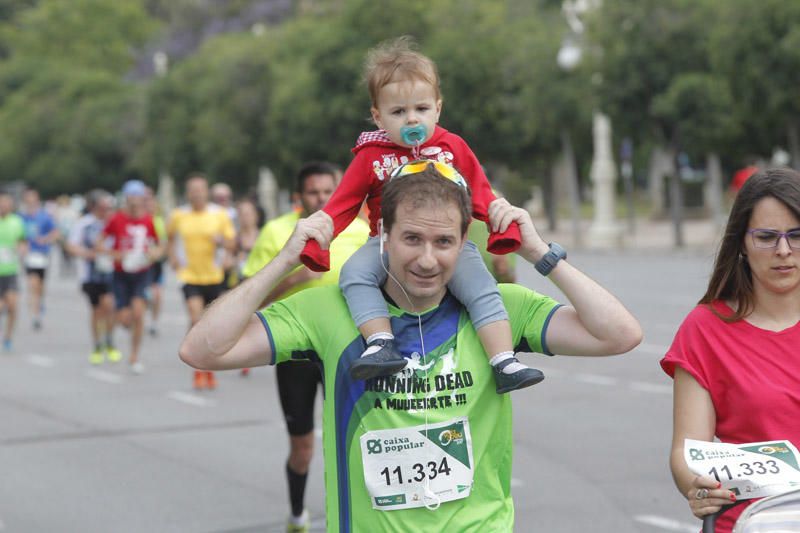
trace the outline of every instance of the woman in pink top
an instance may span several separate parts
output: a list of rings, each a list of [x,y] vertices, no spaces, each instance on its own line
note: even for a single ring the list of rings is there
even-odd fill
[[[670,464],[675,483],[696,516],[702,518],[737,500],[732,492],[722,488],[715,478],[695,475],[688,469],[683,456],[684,439],[741,443],[774,440],[788,440],[800,447],[800,359],[797,348],[800,344],[800,172],[782,168],[758,172],[745,182],[734,203],[706,293],[684,321],[661,364],[664,371],[674,378],[674,427]],[[716,532],[729,532],[746,505],[738,505],[723,513],[717,522]]]

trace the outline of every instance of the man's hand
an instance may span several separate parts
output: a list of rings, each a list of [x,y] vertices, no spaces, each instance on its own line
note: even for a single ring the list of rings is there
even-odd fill
[[[512,222],[518,222],[523,243],[517,253],[531,263],[536,263],[550,249],[538,233],[528,212],[521,208],[513,206],[506,199],[498,198],[489,204],[488,213],[491,229],[496,232],[505,232]]]
[[[283,260],[288,260],[293,265],[299,262],[299,257],[307,241],[311,239],[315,240],[323,250],[328,249],[332,240],[334,231],[332,218],[325,211],[320,210],[308,217],[300,219],[297,224],[294,231],[282,249],[278,257],[283,256]]]

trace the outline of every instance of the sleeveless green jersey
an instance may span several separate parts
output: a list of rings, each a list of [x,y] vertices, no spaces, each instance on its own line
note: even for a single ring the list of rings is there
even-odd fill
[[[477,335],[462,304],[448,294],[438,306],[420,315],[424,342],[420,342],[418,317],[389,305],[397,349],[411,359],[408,368],[397,375],[362,381],[351,379],[348,372],[351,362],[360,357],[366,345],[354,324],[338,286],[307,289],[258,312],[267,332],[276,364],[295,359],[312,359],[322,366],[324,383],[323,422],[327,528],[328,532],[487,531],[513,531],[514,511],[510,487],[513,450],[511,396],[496,394],[493,373]],[[518,285],[499,285],[511,322],[514,341],[519,350],[550,354],[545,342],[547,326],[559,303]],[[385,510],[380,507],[409,503],[401,492],[433,475],[446,482],[458,460],[471,469],[472,485],[453,484],[452,489],[469,495],[443,504],[434,512],[423,507]],[[431,465],[423,459],[413,466],[379,462],[378,453],[422,445],[428,436],[438,451],[463,434],[465,425],[471,438],[469,455],[447,456]],[[421,425],[427,429],[416,439],[363,440],[362,436]],[[399,493],[396,497],[377,497],[367,490],[364,464],[368,465],[366,474],[386,485],[383,489]],[[459,428],[445,431],[447,439],[429,437],[428,426]]]

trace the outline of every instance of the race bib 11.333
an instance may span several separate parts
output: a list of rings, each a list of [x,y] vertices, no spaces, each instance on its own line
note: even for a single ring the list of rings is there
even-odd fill
[[[361,452],[366,486],[372,500],[373,508],[386,511],[420,507],[465,498],[469,495],[472,487],[474,465],[472,451],[472,442],[467,417],[460,417],[441,423],[396,429],[369,431],[360,437]]]
[[[800,487],[800,468],[798,451],[792,443],[786,440],[733,444],[685,439],[684,450],[684,457],[688,466],[694,474],[714,478],[720,482],[723,488],[733,491],[739,499],[758,498],[782,493]]]

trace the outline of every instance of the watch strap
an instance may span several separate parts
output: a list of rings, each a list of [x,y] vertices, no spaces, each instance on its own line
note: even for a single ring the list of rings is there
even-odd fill
[[[557,243],[553,242],[549,243],[549,250],[540,260],[535,263],[535,268],[541,275],[545,276],[549,275],[558,262],[563,259],[566,259],[567,253],[563,247]]]

